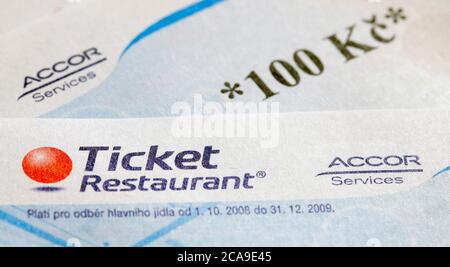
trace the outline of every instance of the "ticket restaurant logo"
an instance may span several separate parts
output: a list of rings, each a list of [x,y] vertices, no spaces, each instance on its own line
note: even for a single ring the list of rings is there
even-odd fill
[[[170,191],[227,190],[246,190],[254,188],[255,178],[265,178],[265,171],[259,171],[255,173],[250,172],[228,175],[222,175],[199,176],[199,171],[218,171],[221,150],[210,145],[204,146],[199,150],[195,149],[180,151],[162,149],[159,145],[152,145],[143,150],[128,152],[122,151],[122,146],[80,146],[77,151],[82,154],[84,164],[80,166],[83,170],[80,178],[79,192],[124,192],[139,191],[143,192]],[[57,148],[49,147],[40,147],[27,152],[22,161],[22,168],[25,174],[32,180],[43,185],[33,190],[48,192],[59,191],[64,189],[55,185],[68,178],[73,168],[73,162],[67,153]],[[185,172],[181,177],[176,177],[172,174],[171,170]],[[159,174],[152,177],[152,172],[156,170]]]

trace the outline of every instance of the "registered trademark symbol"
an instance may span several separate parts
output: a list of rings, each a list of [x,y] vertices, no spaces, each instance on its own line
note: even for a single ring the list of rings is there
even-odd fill
[[[264,171],[259,171],[256,173],[256,177],[261,178],[267,177],[266,176],[266,172]]]

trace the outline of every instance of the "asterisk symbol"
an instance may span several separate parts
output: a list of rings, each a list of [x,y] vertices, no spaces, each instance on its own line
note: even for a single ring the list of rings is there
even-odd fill
[[[404,10],[401,8],[394,10],[394,8],[390,8],[389,7],[388,12],[385,17],[388,19],[392,19],[395,24],[396,24],[401,20],[406,20],[407,18],[408,17],[404,14]]]
[[[232,87],[231,84],[229,82],[225,82],[224,84],[226,88],[222,89],[221,92],[223,94],[228,94],[228,98],[230,99],[234,99],[235,95],[235,93],[239,95],[243,95],[243,91],[238,89],[240,86],[240,84],[239,83],[235,83]]]

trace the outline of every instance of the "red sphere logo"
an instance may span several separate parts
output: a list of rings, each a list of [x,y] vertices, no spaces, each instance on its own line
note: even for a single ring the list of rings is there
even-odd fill
[[[22,163],[22,167],[26,175],[33,180],[40,183],[49,184],[56,183],[61,181],[65,179],[71,173],[72,167],[72,161],[68,155],[63,151],[56,148],[48,147],[40,147],[42,148],[37,148],[27,153],[23,159]]]

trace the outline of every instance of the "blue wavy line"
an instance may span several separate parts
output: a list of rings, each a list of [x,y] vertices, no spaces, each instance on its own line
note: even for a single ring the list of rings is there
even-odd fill
[[[172,222],[165,226],[157,230],[141,240],[132,245],[134,247],[141,247],[146,246],[174,230],[181,226],[198,217],[200,216],[196,214],[197,215],[188,216],[184,217],[180,217],[176,219]],[[213,203],[208,203],[201,206],[200,206],[199,210],[201,213],[205,211],[209,207],[210,207],[215,204]]]
[[[446,172],[450,171],[450,166],[447,167],[442,170],[438,172],[434,175],[433,174],[433,178],[442,174]]]
[[[46,240],[56,245],[61,246],[66,246],[66,241],[57,237],[34,226],[9,214],[1,210],[0,211],[0,220],[2,220],[29,233]]]
[[[133,245],[133,247],[142,247],[147,245],[162,237],[182,225],[185,224],[195,218],[196,217],[181,217],[164,227],[156,231]]]
[[[68,235],[78,239],[83,242],[87,243],[93,246],[98,246],[98,245],[93,243],[90,241],[76,235],[60,227],[49,222],[45,220],[40,220],[41,223],[48,225]],[[11,207],[25,214],[27,214],[27,211],[20,208],[16,206],[12,205]]]
[[[143,39],[154,33],[175,23],[186,18],[226,0],[203,0],[180,10],[163,18],[154,24],[151,25],[146,29],[134,38],[127,46],[121,54],[120,58],[133,46]]]

